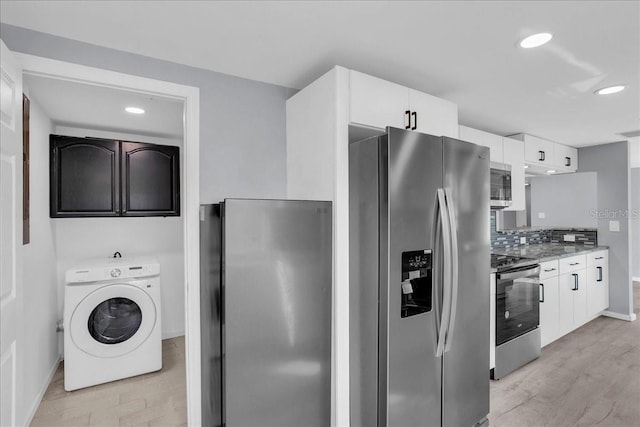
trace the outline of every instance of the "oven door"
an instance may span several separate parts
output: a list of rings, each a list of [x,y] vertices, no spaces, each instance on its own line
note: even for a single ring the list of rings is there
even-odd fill
[[[511,171],[510,165],[492,162],[491,161],[490,178],[490,190],[491,208],[504,208],[510,206],[512,202]]]
[[[496,345],[499,345],[534,329],[539,326],[539,265],[536,264],[507,270],[498,273],[496,277]]]

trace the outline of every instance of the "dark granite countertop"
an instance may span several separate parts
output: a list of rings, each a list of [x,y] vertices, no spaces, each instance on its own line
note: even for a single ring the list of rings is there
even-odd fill
[[[540,262],[582,254],[602,250],[608,249],[608,246],[575,245],[571,245],[556,243],[540,243],[514,248],[498,250],[492,250],[492,253],[524,257],[527,258],[536,259]]]

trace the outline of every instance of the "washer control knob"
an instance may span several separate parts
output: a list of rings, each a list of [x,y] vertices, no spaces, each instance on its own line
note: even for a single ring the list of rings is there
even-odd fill
[[[118,268],[113,268],[110,273],[111,277],[116,278],[120,276],[121,274],[121,270]]]

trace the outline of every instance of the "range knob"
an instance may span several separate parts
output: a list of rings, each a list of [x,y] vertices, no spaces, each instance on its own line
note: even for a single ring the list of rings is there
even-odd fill
[[[110,273],[111,277],[116,278],[120,276],[121,274],[121,270],[118,268],[113,268]]]

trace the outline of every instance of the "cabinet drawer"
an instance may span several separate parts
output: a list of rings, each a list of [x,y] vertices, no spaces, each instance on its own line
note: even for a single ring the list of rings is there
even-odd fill
[[[590,253],[586,255],[587,257],[587,265],[591,266],[594,265],[601,265],[608,264],[608,250],[602,250],[604,251],[599,251]]]
[[[584,269],[586,268],[586,255],[579,255],[581,256],[576,256],[564,258],[559,259],[559,273],[562,274],[568,273]]]
[[[540,279],[542,280],[551,277],[557,276],[559,273],[559,265],[558,260],[553,260],[541,263],[540,264]]]

